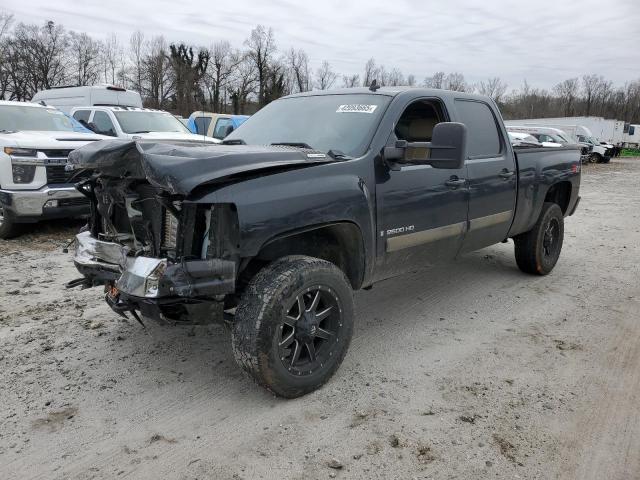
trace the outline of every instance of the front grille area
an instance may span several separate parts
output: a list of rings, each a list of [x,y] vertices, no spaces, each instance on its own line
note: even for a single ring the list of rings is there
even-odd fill
[[[60,165],[46,165],[47,184],[53,184],[76,183],[85,178],[90,176],[90,171],[84,171],[79,173],[75,171],[71,171],[69,172],[65,171],[65,164]]]
[[[48,158],[65,159],[68,157],[72,150],[70,149],[39,149],[39,151],[44,153]]]
[[[46,165],[47,183],[50,184],[59,184],[68,183],[70,177],[73,172],[69,172],[65,171],[65,165]]]

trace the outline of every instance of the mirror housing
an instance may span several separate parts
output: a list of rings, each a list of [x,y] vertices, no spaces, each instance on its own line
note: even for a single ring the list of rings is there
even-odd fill
[[[434,128],[431,142],[408,142],[404,140],[398,140],[394,147],[385,147],[384,152],[385,160],[408,165],[430,165],[434,168],[445,169],[459,169],[463,167],[466,156],[467,128],[464,124],[453,122],[438,123]]]

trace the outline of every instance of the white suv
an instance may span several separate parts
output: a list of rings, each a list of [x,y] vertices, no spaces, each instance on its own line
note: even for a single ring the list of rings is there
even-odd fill
[[[22,224],[34,223],[42,219],[72,217],[89,213],[89,200],[73,186],[79,180],[73,173],[66,170],[67,157],[70,152],[91,142],[108,138],[90,132],[59,110],[33,103],[9,101],[0,101],[0,238],[10,238],[20,233]]]
[[[86,107],[76,107],[71,110],[71,116],[82,124],[96,133],[113,137],[136,140],[140,139],[149,140],[169,140],[192,141],[210,143],[220,143],[218,139],[192,134],[180,120],[170,113],[165,111],[145,108],[118,106],[88,106]]]

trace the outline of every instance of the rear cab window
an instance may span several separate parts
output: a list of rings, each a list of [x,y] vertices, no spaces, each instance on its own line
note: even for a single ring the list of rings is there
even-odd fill
[[[467,139],[467,146],[468,158],[499,157],[502,153],[502,137],[499,130],[497,120],[488,104],[481,101],[461,99],[455,99],[455,107],[460,121],[466,125],[468,130]]]

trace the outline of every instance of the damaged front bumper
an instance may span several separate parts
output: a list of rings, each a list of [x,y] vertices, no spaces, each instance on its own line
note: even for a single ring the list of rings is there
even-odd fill
[[[130,256],[128,248],[117,243],[99,240],[91,236],[90,232],[82,232],[76,236],[76,243],[74,259],[75,266],[84,277],[84,281],[76,283],[87,287],[107,284],[107,300],[111,307],[118,312],[140,310],[147,316],[159,318],[161,311],[205,303],[218,302],[226,295],[234,292],[236,269],[235,262],[219,259],[195,260],[172,262],[168,259],[139,256]]]

